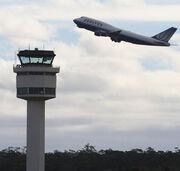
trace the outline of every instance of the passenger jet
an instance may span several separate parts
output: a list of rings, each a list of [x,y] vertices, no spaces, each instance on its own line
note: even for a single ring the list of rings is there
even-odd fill
[[[77,27],[86,29],[94,32],[95,35],[98,36],[110,37],[112,41],[116,42],[120,42],[123,41],[141,45],[161,46],[168,46],[172,45],[168,42],[173,35],[176,32],[177,28],[172,27],[154,36],[150,37],[145,36],[131,32],[126,30],[120,29],[104,22],[94,19],[86,17],[81,17],[73,20]]]

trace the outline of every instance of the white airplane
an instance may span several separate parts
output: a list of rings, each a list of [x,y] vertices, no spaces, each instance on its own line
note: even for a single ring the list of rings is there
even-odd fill
[[[173,35],[176,32],[177,28],[172,27],[152,37],[149,37],[134,33],[126,30],[120,29],[104,22],[94,19],[86,17],[81,17],[73,20],[76,25],[80,28],[83,28],[88,30],[93,31],[96,36],[101,36],[110,37],[112,41],[116,42],[120,42],[123,41],[141,45],[161,46],[168,46],[172,45],[168,42]]]

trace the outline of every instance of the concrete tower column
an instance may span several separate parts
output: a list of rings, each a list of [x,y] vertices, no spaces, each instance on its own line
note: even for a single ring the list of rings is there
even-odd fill
[[[27,100],[27,159],[26,163],[27,171],[44,171],[45,159],[44,153],[45,151],[45,102],[44,100],[40,101],[34,100]]]

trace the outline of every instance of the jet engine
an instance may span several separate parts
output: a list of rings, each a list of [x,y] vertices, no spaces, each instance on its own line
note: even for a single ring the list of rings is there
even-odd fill
[[[96,31],[93,33],[97,36],[103,36],[107,37],[109,35],[104,31]]]
[[[113,38],[112,36],[111,39],[111,40],[115,42],[119,42],[120,44],[121,40]]]

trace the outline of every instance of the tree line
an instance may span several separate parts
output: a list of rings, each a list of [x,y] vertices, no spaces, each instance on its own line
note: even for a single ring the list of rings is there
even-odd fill
[[[45,154],[45,170],[48,171],[180,171],[180,150],[177,146],[174,151],[155,151],[153,148],[149,147],[145,150],[139,149],[133,149],[129,151],[119,151],[110,149],[97,151],[94,146],[90,145],[91,144],[86,144],[82,149],[77,151],[71,150],[66,151],[62,152],[57,150]],[[0,152],[0,171],[26,171],[26,148],[14,147],[10,147],[1,151]]]

